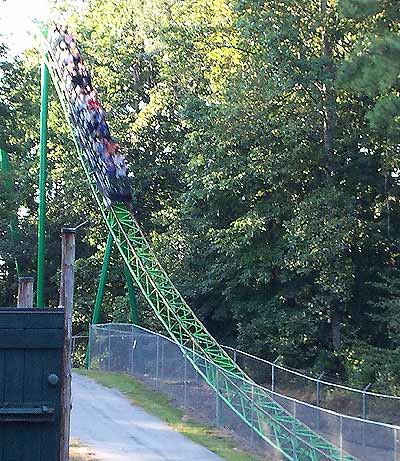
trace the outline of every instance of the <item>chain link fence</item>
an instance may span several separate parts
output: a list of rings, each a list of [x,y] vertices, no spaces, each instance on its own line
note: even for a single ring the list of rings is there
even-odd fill
[[[318,378],[314,378],[281,366],[276,363],[261,359],[245,352],[229,347],[224,347],[228,353],[249,376],[259,384],[273,391],[319,407],[358,418],[381,422],[394,425],[400,425],[400,397],[386,395],[353,388],[329,382],[323,379],[323,374]]]
[[[237,415],[203,379],[187,358],[192,352],[181,348],[168,338],[131,324],[109,324],[93,326],[90,333],[90,368],[99,370],[125,372],[167,395],[184,408],[189,415],[194,415],[225,429],[241,440],[243,444],[263,453],[267,458],[277,454]],[[343,454],[348,453],[363,461],[400,461],[400,427],[378,423],[340,414],[280,394],[279,387],[274,390],[263,388],[266,393],[297,419],[341,449]],[[196,363],[200,370],[214,366],[216,375],[225,373],[205,358],[199,358]],[[234,378],[238,389],[245,383],[239,378]],[[246,371],[249,367],[244,364]],[[252,384],[255,388],[260,386]],[[236,354],[236,360],[240,361]]]
[[[90,332],[90,369],[108,371],[125,372],[142,382],[163,393],[184,408],[188,415],[220,427],[228,427],[237,429],[232,434],[240,434],[244,440],[244,445],[257,449],[254,440],[254,433],[241,419],[230,410],[194,368],[176,344],[161,335],[153,333],[145,329],[131,325],[123,324],[104,325],[92,326]],[[258,450],[270,450],[260,437],[258,443]]]

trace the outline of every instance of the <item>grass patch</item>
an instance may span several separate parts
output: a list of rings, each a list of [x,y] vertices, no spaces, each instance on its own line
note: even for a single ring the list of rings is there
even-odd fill
[[[75,371],[80,374],[94,379],[100,384],[109,387],[117,389],[123,393],[130,399],[132,403],[142,408],[148,412],[166,422],[170,427],[186,436],[193,441],[205,447],[227,461],[265,461],[266,459],[240,449],[236,446],[235,442],[231,436],[222,430],[211,426],[188,419],[183,410],[173,405],[167,397],[159,392],[150,389],[143,384],[126,374],[122,373],[91,371],[80,369]]]

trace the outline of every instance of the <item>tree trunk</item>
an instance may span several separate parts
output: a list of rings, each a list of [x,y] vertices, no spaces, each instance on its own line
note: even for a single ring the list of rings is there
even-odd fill
[[[324,77],[324,81],[322,85],[322,100],[324,149],[324,153],[326,158],[329,177],[334,173],[333,161],[335,126],[335,93],[333,83],[335,69],[334,68],[332,48],[332,44],[327,30],[329,26],[329,17],[328,4],[327,0],[321,0],[320,5],[322,24],[322,48],[321,52],[324,60],[324,68],[325,72],[331,79]]]

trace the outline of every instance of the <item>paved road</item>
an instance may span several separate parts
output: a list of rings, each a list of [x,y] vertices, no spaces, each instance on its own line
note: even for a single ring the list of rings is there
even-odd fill
[[[124,395],[115,390],[106,388],[87,378],[74,373],[72,382],[73,404],[71,431],[71,437],[79,440],[93,451],[97,460],[102,461],[221,461],[223,460],[203,447],[196,444],[170,428],[162,421],[139,408],[131,405]]]

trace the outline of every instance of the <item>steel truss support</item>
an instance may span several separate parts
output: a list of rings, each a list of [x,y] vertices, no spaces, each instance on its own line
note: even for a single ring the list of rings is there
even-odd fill
[[[124,272],[126,283],[128,294],[130,305],[130,315],[132,323],[136,325],[139,325],[139,320],[137,302],[136,297],[133,280],[132,276],[126,264],[124,262]]]

